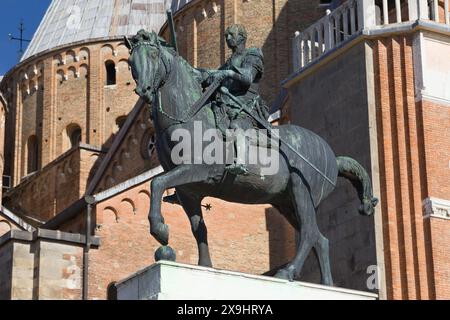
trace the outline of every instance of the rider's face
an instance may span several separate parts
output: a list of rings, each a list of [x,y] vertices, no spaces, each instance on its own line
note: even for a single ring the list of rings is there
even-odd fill
[[[226,34],[226,38],[227,44],[230,49],[236,48],[237,46],[243,42],[243,37],[240,35],[238,30],[236,29],[238,28],[231,28]]]

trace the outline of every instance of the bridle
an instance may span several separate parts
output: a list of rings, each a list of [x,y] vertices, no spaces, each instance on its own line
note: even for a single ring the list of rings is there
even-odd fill
[[[135,49],[144,46],[153,48],[157,49],[158,54],[157,59],[157,67],[153,79],[151,86],[152,91],[152,95],[156,96],[159,89],[162,87],[168,82],[172,72],[171,71],[172,67],[167,58],[162,52],[160,45],[156,45],[150,41],[144,40],[139,42],[135,44],[131,44],[130,55],[132,55]],[[161,68],[161,63],[164,68],[165,78],[162,77]],[[147,57],[150,59],[152,57]]]

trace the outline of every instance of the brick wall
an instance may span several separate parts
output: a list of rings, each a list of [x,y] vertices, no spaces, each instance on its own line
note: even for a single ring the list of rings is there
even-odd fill
[[[429,196],[447,199],[450,192],[447,181],[450,179],[448,165],[450,147],[449,142],[450,138],[448,128],[450,113],[446,106],[424,100],[417,102],[415,98],[418,93],[413,81],[418,75],[414,74],[413,45],[412,36],[397,36],[374,42],[376,73],[376,92],[377,98],[380,163],[380,175],[383,193],[383,212],[388,294],[389,298],[400,299],[424,299],[449,296],[448,288],[436,285],[443,281],[435,266],[445,264],[445,252],[433,256],[432,251],[439,246],[439,239],[446,233],[435,233],[429,219],[423,219],[422,201]]]
[[[210,212],[203,212],[208,229],[209,245],[214,267],[256,274],[261,274],[287,263],[293,258],[295,241],[292,229],[278,212],[266,206],[248,206],[228,203],[215,199],[205,199],[204,204],[211,203],[213,208]],[[96,212],[97,229],[95,234],[101,238],[101,245],[98,250],[90,250],[89,287],[89,299],[106,299],[107,289],[112,282],[119,281],[154,262],[154,252],[160,246],[149,233],[148,213],[149,207],[149,193],[150,183],[148,182],[97,205]],[[198,264],[197,244],[192,234],[188,218],[180,206],[163,204],[162,212],[170,228],[170,245],[177,251],[177,261],[190,264]]]
[[[159,162],[156,152],[156,147],[150,142],[154,140],[154,131],[149,112],[150,108],[146,105],[139,110],[133,123],[123,135],[121,144],[115,151],[96,185],[94,194],[106,190],[138,175],[146,171],[159,166]]]
[[[102,152],[85,146],[81,146],[72,149],[38,172],[26,179],[19,185],[6,194],[6,199],[5,203],[10,209],[42,221],[46,221],[55,216],[84,195],[87,185],[92,174],[99,162]]]
[[[367,50],[364,43],[360,43],[328,62],[317,66],[314,72],[307,74],[288,86],[289,94],[289,122],[306,128],[320,135],[332,148],[337,156],[347,156],[355,159],[371,174],[371,162],[369,120],[368,91],[366,80],[367,74],[365,56]],[[359,202],[357,193],[351,184],[344,179],[338,179],[337,187],[333,193],[320,204],[317,217],[320,230],[330,240],[330,258],[335,286],[367,291],[368,267],[377,264],[376,251],[374,218],[362,216],[358,213]],[[304,267],[300,280],[320,283],[320,274],[315,255],[311,254]]]
[[[283,115],[282,122],[298,123],[318,132],[332,145],[337,154],[349,154],[360,160],[366,168],[375,169],[374,184],[380,191],[379,219],[380,225],[375,225],[380,243],[376,245],[379,259],[385,269],[386,295],[387,299],[428,299],[448,297],[448,275],[446,271],[450,250],[441,243],[448,235],[443,230],[448,224],[448,219],[424,218],[423,200],[431,197],[448,200],[450,175],[449,164],[450,137],[448,127],[450,116],[445,90],[441,90],[439,78],[449,72],[447,64],[440,64],[437,71],[436,62],[443,57],[448,47],[448,39],[438,35],[426,34],[425,39],[420,41],[418,34],[391,36],[359,43],[314,66],[306,76],[300,75],[297,82],[291,82],[289,105]],[[357,242],[353,240],[340,248],[341,254],[353,255],[350,266],[370,252],[360,253],[354,247]],[[337,235],[333,242],[339,244],[345,237],[330,214],[330,220],[326,222],[331,231],[331,238]],[[337,211],[346,195],[337,192],[330,197],[329,210]],[[339,264],[338,272],[353,284],[357,278],[354,273],[345,271],[345,262]],[[358,222],[350,219],[343,222],[344,230],[360,229]],[[368,132],[377,132],[368,139]],[[367,50],[357,50],[365,45]],[[323,218],[319,218],[320,223],[324,222]],[[352,153],[351,146],[355,147]]]
[[[431,244],[432,248],[432,258],[434,265],[434,274],[436,293],[435,299],[448,300],[450,297],[450,252],[448,244],[448,240],[450,239],[450,220],[432,217],[430,219]]]
[[[134,85],[127,63],[128,49],[119,41],[105,41],[94,43],[68,46],[28,60],[21,64],[7,76],[2,92],[7,92],[12,112],[8,114],[7,129],[8,142],[6,148],[7,174],[13,175],[13,182],[15,186],[29,173],[27,169],[27,141],[32,136],[36,136],[38,143],[38,170],[57,158],[71,147],[67,129],[76,125],[82,130],[82,142],[100,147],[109,146],[118,130],[117,121],[120,117],[126,116],[137,100],[137,96],[133,93]],[[117,80],[116,85],[106,86],[106,61],[115,62]]]
[[[450,165],[450,131],[449,127],[450,119],[450,109],[448,104],[441,103],[424,100],[417,106],[421,113],[423,136],[422,144],[420,147],[424,155],[423,163],[426,167],[427,180],[426,185],[429,196],[450,200],[450,196]]]

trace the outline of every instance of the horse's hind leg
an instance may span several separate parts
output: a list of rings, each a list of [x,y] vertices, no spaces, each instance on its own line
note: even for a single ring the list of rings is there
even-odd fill
[[[177,190],[177,194],[180,201],[185,211],[189,218],[191,224],[191,228],[194,236],[197,242],[199,254],[199,260],[198,265],[208,267],[212,267],[212,264],[209,251],[207,235],[207,228],[204,220],[202,211],[201,206],[201,198],[195,196],[191,196],[186,194],[181,191]]]
[[[314,249],[319,262],[320,269],[321,273],[321,281],[323,285],[333,286],[333,282],[332,278],[330,262],[329,255],[329,243],[327,238],[320,234],[319,238],[314,246]]]
[[[284,268],[278,271],[275,277],[286,279],[292,281],[298,276],[312,248],[315,246],[319,239],[320,233],[317,226],[315,208],[308,189],[304,184],[300,177],[296,174],[292,174],[291,182],[292,200],[295,211],[296,218],[300,227],[300,240],[296,255],[293,261]]]

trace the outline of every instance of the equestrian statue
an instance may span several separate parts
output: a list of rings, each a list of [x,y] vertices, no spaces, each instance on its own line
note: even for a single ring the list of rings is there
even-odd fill
[[[358,162],[348,157],[336,157],[328,144],[320,137],[307,129],[294,125],[272,126],[268,121],[268,107],[260,96],[258,85],[263,75],[264,59],[262,51],[257,48],[246,48],[247,33],[242,25],[231,25],[225,34],[227,44],[233,54],[219,70],[198,69],[191,66],[178,54],[174,43],[170,44],[153,32],[140,31],[132,38],[125,38],[125,42],[130,51],[129,63],[136,86],[135,92],[151,107],[151,115],[155,129],[157,154],[165,172],[151,180],[151,202],[149,216],[150,232],[162,246],[155,254],[157,259],[175,260],[175,252],[169,245],[169,229],[161,213],[163,192],[174,187],[176,191],[175,202],[181,205],[189,218],[194,236],[198,244],[199,266],[212,267],[205,222],[202,215],[202,200],[206,197],[215,197],[231,202],[246,204],[269,204],[276,208],[299,233],[299,244],[294,259],[276,273],[276,277],[292,281],[298,276],[309,253],[314,249],[318,258],[323,285],[333,285],[329,256],[329,243],[317,227],[316,214],[319,205],[335,188],[338,176],[346,178],[356,187],[361,204],[358,211],[363,215],[372,215],[378,200],[373,197],[371,181],[367,172]],[[254,141],[235,135],[231,142],[232,158],[212,163],[198,156],[194,150],[183,150],[179,156],[185,160],[181,163],[174,160],[173,153],[180,141],[174,138],[180,132],[190,132],[192,149],[206,150],[211,142],[193,138],[200,124],[203,131],[214,130],[219,132],[216,138],[226,140],[228,130],[243,129],[265,130],[270,141],[263,139]],[[263,164],[238,161],[241,148],[247,150],[252,144],[267,150],[278,163],[276,174],[263,174]]]

